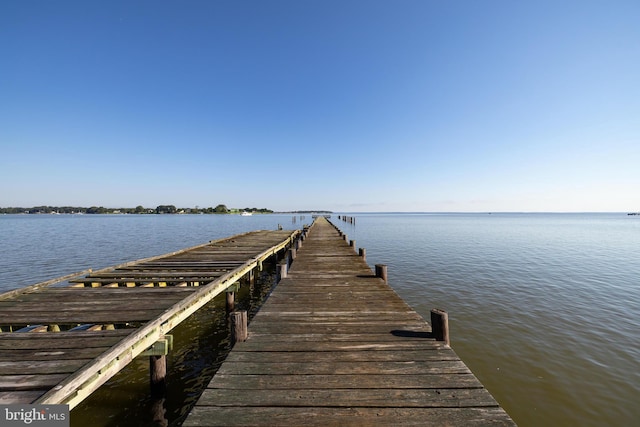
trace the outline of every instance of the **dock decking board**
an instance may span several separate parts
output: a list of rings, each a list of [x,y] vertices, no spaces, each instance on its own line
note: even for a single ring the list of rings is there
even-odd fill
[[[84,276],[74,275],[13,291],[0,295],[0,366],[0,404],[21,403],[67,403],[72,408],[180,322],[262,263],[267,258],[291,245],[300,232],[279,230],[250,232],[164,255],[131,262],[93,272],[83,272]],[[21,333],[7,332],[8,329],[37,324],[71,327],[81,324],[115,325],[130,325],[126,328],[92,331],[32,332]],[[78,287],[50,287],[61,280],[89,285]],[[108,287],[113,283],[135,282],[135,287]],[[171,286],[178,283],[197,281],[199,286]],[[165,282],[165,286],[143,287],[152,281]],[[106,285],[92,287],[94,281]]]
[[[322,425],[436,425],[458,426],[481,425],[515,425],[510,418],[449,346],[434,340],[429,324],[410,308],[382,279],[375,277],[370,268],[331,224],[322,217],[313,224],[286,277],[281,281],[249,325],[248,340],[236,344],[185,421],[184,426]]]

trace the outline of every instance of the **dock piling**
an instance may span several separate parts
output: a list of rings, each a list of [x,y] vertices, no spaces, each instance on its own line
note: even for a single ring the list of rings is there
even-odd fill
[[[165,355],[153,355],[149,356],[150,366],[150,387],[151,395],[155,397],[162,396],[165,394],[166,388],[166,384],[167,364]]]
[[[432,331],[434,338],[438,341],[443,341],[446,345],[450,345],[449,331],[448,320],[448,314],[446,311],[439,309],[435,308],[431,310],[431,319]]]
[[[281,262],[283,263],[278,264],[278,282],[283,279],[287,277],[287,275],[288,267],[286,262]]]
[[[241,311],[234,311],[231,315],[231,336],[232,344],[239,342],[245,342],[248,336],[248,330],[247,311],[243,310]]]
[[[235,292],[231,291],[227,291],[226,294],[226,309],[227,313],[232,313],[235,308]]]
[[[375,275],[380,278],[386,283],[388,283],[387,276],[387,265],[381,264],[376,264],[375,267]]]

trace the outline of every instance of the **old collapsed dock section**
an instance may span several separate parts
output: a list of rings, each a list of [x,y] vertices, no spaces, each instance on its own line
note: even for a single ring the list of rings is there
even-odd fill
[[[267,258],[285,252],[299,236],[300,231],[256,231],[214,241],[168,254],[127,263],[93,272],[89,271],[67,276],[0,295],[0,404],[20,403],[68,404],[72,409],[137,356],[147,355],[151,358],[162,358],[172,343],[168,332],[220,293],[228,291],[243,277],[252,278],[255,270],[260,269]]]
[[[429,324],[406,304],[366,263],[364,250],[356,255],[354,244],[325,219],[320,217],[314,223],[297,251],[292,266],[249,325],[246,342],[237,342],[184,423],[185,427],[205,426],[312,425],[436,425],[459,426],[482,425],[516,425],[448,345],[435,339]]]

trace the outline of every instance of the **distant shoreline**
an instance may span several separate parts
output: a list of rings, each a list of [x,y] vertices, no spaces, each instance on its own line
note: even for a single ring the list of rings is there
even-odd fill
[[[242,214],[244,211],[252,214],[271,214],[275,213],[280,214],[330,214],[334,212],[326,210],[306,210],[284,211],[276,212],[270,209],[264,208],[228,208],[224,205],[219,205],[215,207],[201,208],[177,208],[172,205],[161,205],[155,208],[147,208],[140,206],[133,208],[80,207],[75,207],[39,206],[27,208],[19,207],[14,207],[0,208],[0,214],[28,214],[32,215],[51,214],[137,214],[145,215],[162,214]]]
[[[274,213],[273,210],[265,208],[227,208],[224,204],[220,204],[214,207],[201,208],[197,206],[194,208],[180,208],[173,205],[160,205],[155,208],[146,208],[140,205],[134,208],[106,208],[102,206],[83,207],[61,206],[38,206],[26,208],[22,207],[14,207],[0,208],[0,214],[141,214],[145,215],[150,214],[239,214],[243,212],[248,212],[253,214],[268,213]]]

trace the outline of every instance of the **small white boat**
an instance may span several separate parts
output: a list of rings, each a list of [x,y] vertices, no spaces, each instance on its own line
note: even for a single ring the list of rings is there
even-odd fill
[[[245,211],[244,210],[241,214],[241,216],[251,216],[252,214],[252,213]]]

